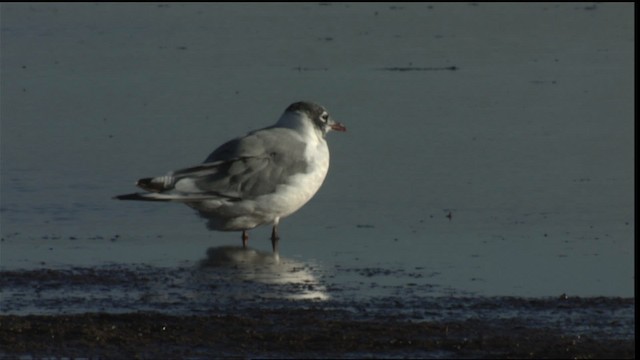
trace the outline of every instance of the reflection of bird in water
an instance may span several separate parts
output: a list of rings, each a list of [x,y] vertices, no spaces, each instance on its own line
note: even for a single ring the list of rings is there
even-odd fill
[[[221,247],[212,247],[207,250],[206,257],[199,262],[199,268],[210,276],[211,282],[221,278],[227,281],[235,276],[245,281],[249,281],[253,284],[258,283],[277,287],[270,287],[271,294],[261,293],[260,296],[267,297],[284,297],[290,299],[312,299],[325,300],[329,298],[324,286],[320,285],[310,265],[290,259],[281,259],[278,255],[242,247],[225,246]],[[234,281],[234,287],[242,287],[245,283]]]
[[[224,246],[220,247],[212,247],[207,250],[205,258],[198,263],[201,268],[215,267],[252,266],[250,267],[261,266],[268,266],[273,265],[279,262],[279,256],[249,248],[230,246]]]
[[[346,131],[345,127],[332,119],[323,107],[309,102],[297,102],[288,107],[275,125],[251,132],[245,136],[228,141],[213,151],[201,165],[170,172],[166,175],[138,180],[137,185],[148,192],[122,195],[115,197],[122,200],[170,201],[183,203],[197,210],[201,216],[208,220],[208,229],[227,231],[242,231],[242,244],[246,249],[248,238],[247,230],[266,224],[273,224],[271,239],[273,251],[277,253],[278,231],[277,227],[280,220],[296,211],[314,196],[325,179],[329,165],[329,150],[324,136],[331,130]]]

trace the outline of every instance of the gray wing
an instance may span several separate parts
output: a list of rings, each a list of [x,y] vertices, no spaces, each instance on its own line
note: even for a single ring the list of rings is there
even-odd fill
[[[304,157],[305,143],[289,129],[277,128],[268,128],[253,132],[246,136],[232,140],[220,146],[209,155],[203,164],[172,172],[164,176],[138,180],[138,186],[152,193],[139,195],[146,198],[137,200],[156,200],[197,201],[214,198],[224,198],[232,200],[250,199],[262,195],[274,192],[277,186],[286,182],[289,177],[307,171],[307,164]]]

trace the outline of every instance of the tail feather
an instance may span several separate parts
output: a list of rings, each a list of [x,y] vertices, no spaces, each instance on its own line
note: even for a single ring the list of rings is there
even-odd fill
[[[139,179],[136,183],[137,186],[147,191],[152,192],[158,192],[170,190],[173,186],[173,177],[169,176],[158,176],[160,177],[146,178]]]
[[[136,185],[144,190],[148,191],[150,193],[134,193],[115,196],[114,199],[123,200],[152,201],[165,201],[180,200],[181,197],[174,194],[163,194],[162,192],[172,189],[172,177],[168,176],[160,176],[158,177],[142,178],[137,181]]]
[[[134,193],[115,196],[114,199],[123,200],[153,201],[172,201],[189,203],[187,202],[196,202],[210,200],[214,200],[237,201],[242,199],[214,192],[192,193],[193,194],[181,193],[170,193],[172,192],[164,193],[153,192],[151,193]]]

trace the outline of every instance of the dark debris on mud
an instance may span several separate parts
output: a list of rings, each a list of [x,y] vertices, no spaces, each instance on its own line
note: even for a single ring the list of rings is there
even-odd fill
[[[388,357],[392,357],[535,358],[633,358],[635,354],[635,341],[613,340],[601,340],[585,337],[566,336],[547,329],[532,329],[513,321],[491,324],[474,320],[446,323],[412,322],[401,319],[380,321],[364,321],[344,316],[340,319],[324,310],[314,309],[272,310],[256,309],[243,315],[176,316],[157,313],[131,313],[123,314],[89,313],[73,315],[39,316],[0,315],[0,357],[29,356],[35,358],[48,357],[147,358],[220,357],[262,357],[266,356],[289,357]]]

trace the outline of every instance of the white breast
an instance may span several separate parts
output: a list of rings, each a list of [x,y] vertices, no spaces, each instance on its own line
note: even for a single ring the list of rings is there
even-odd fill
[[[280,218],[288,216],[299,209],[311,199],[317,192],[321,186],[326,176],[329,166],[329,152],[327,144],[323,139],[319,139],[320,141],[309,142],[305,150],[305,159],[309,162],[309,167],[305,173],[294,175],[284,184],[277,187],[275,193],[261,196],[255,199],[258,206],[257,207],[258,212],[265,210],[274,215],[275,222]]]

